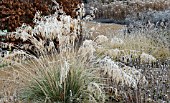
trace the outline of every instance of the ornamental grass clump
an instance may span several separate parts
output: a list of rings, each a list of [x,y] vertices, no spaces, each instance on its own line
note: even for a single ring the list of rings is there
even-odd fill
[[[24,65],[19,65],[21,72],[20,70],[21,77],[24,82],[24,88],[21,89],[20,96],[21,97],[23,101],[42,102],[51,103],[55,102],[70,103],[94,103],[98,102],[100,103],[104,102],[104,94],[98,83],[97,77],[94,74],[96,70],[94,69],[89,68],[86,62],[80,57],[74,55],[76,54],[72,54],[65,56],[60,54],[58,55],[46,56],[41,58],[41,59],[34,60],[29,62]]]

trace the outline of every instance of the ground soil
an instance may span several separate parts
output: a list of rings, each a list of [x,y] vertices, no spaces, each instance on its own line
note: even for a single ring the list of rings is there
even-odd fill
[[[124,25],[114,24],[102,23],[92,22],[88,22],[85,24],[87,28],[87,30],[91,30],[89,32],[93,33],[90,35],[94,38],[98,36],[99,35],[104,35],[108,37],[111,37],[116,34],[120,32],[122,32],[122,31],[124,27]]]

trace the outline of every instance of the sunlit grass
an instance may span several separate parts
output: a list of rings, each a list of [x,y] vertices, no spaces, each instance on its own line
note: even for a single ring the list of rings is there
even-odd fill
[[[167,40],[163,40],[162,38],[166,38],[168,36],[164,36],[160,34],[155,34],[151,32],[151,34],[137,32],[138,33],[131,33],[124,36],[121,32],[121,34],[113,35],[111,39],[110,37],[108,42],[106,42],[102,43],[96,50],[97,54],[103,55],[104,54],[109,54],[109,51],[118,49],[117,50],[120,52],[117,54],[113,54],[112,52],[114,58],[117,57],[119,58],[121,56],[130,55],[132,54],[133,56],[133,53],[129,51],[136,51],[137,56],[138,56],[143,52],[152,55],[158,59],[162,59],[164,60],[169,58],[170,56],[170,50],[168,46],[168,37]],[[152,38],[152,36],[153,35],[157,38]],[[110,33],[109,35],[111,35]],[[147,36],[148,35],[150,36]]]

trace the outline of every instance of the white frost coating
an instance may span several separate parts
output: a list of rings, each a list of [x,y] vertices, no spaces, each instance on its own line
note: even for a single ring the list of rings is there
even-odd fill
[[[53,42],[49,42],[49,45],[47,49],[49,50],[47,51],[51,51],[54,50],[55,46]]]
[[[122,45],[124,42],[122,39],[115,37],[111,39],[111,44],[114,45]]]
[[[25,41],[31,36],[26,32],[24,31],[22,32],[20,37],[21,37],[23,41]]]
[[[70,16],[66,16],[64,17],[63,18],[63,22],[65,22],[64,27],[66,31],[66,32],[70,33],[70,23],[71,19],[70,21],[71,17]]]
[[[108,41],[108,38],[106,36],[102,35],[98,35],[95,40],[96,43],[99,44],[103,43]]]
[[[142,75],[140,71],[139,71],[133,67],[126,66],[122,68],[126,73],[127,74],[132,76],[132,79],[133,77],[136,83],[137,83],[141,82],[145,84],[147,84],[147,82],[146,78]]]
[[[11,63],[14,61],[21,61],[21,57],[23,61],[24,60],[27,58],[25,57],[30,58],[34,58],[35,60],[35,57],[26,53],[27,52],[15,50],[11,53],[6,55],[3,59],[4,63],[5,61],[9,61],[13,60]]]
[[[60,75],[61,73],[60,78],[60,84],[62,84],[65,80],[65,78],[67,78],[68,73],[70,69],[70,65],[65,59],[63,65],[61,65],[61,68]]]
[[[116,48],[117,49],[109,49],[108,52],[107,50],[105,54],[109,56],[114,58],[119,56],[120,54],[120,50]]]
[[[129,67],[125,66],[126,67],[121,68],[113,61],[110,59],[111,58],[107,56],[103,59],[99,60],[99,65],[100,63],[99,67],[104,70],[103,75],[107,77],[107,78],[111,78],[117,82],[117,83],[121,82],[124,85],[129,85],[127,86],[132,87],[136,89],[137,87],[137,85],[139,82],[143,84],[146,84],[147,82],[146,78],[139,72],[141,71],[139,71],[134,68]]]
[[[91,40],[85,40],[83,43],[83,44],[80,48],[78,52],[82,54],[89,54],[89,57],[93,56],[94,52],[96,51],[94,46],[97,44]]]
[[[135,86],[136,88],[136,83],[132,77],[128,75],[120,68],[119,67],[117,64],[108,57],[103,58],[105,59],[100,60],[100,65],[101,63],[100,68],[104,69],[104,75],[105,75],[110,78],[111,78],[117,82],[117,83],[121,82],[123,84],[127,84],[125,85],[131,86],[132,83],[134,88]]]
[[[157,61],[156,60],[156,58],[151,55],[144,53],[142,53],[140,57],[141,57],[141,61],[144,62],[149,62],[149,63]]]
[[[80,36],[81,30],[81,21],[76,19],[73,19],[69,16],[64,14],[59,16],[58,13],[63,11],[59,9],[59,7],[55,6],[60,10],[57,10],[55,14],[49,16],[41,17],[40,13],[38,11],[35,15],[34,22],[36,24],[33,29],[30,26],[26,25],[22,25],[22,27],[18,28],[16,32],[17,36],[22,38],[23,41],[29,40],[37,49],[39,51],[44,51],[47,49],[51,50],[51,46],[49,49],[45,44],[47,39],[51,41],[55,43],[55,42],[59,42],[60,43],[59,46],[60,50],[66,50],[66,48],[68,48],[69,45],[70,47],[75,44],[75,38],[76,40],[79,34]],[[52,41],[53,40],[58,40],[56,41]],[[37,38],[38,36],[38,40]],[[65,49],[63,49],[64,47]],[[57,19],[58,18],[60,19]]]

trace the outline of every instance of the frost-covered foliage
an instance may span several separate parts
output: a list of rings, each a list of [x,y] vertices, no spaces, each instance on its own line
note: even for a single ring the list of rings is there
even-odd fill
[[[147,63],[156,62],[156,58],[155,58],[151,55],[144,53],[142,53],[140,57],[141,57],[141,62],[144,62],[146,63],[149,62]]]
[[[34,23],[36,24],[33,29],[31,26],[24,24],[21,27],[17,28],[15,32],[7,33],[6,41],[1,42],[1,46],[5,47],[6,49],[10,49],[10,48],[18,50],[22,50],[26,52],[27,54],[32,55],[38,57],[43,54],[57,52],[61,52],[61,50],[66,51],[66,50],[70,50],[71,47],[69,46],[74,46],[75,47],[79,45],[80,42],[81,44],[81,40],[83,37],[82,30],[82,26],[83,24],[81,20],[80,22],[80,18],[76,19],[71,18],[71,16],[66,15],[62,9],[60,8],[58,4],[55,4],[57,5],[53,8],[57,10],[56,11],[54,14],[47,16],[41,16],[41,12],[37,12],[34,18]],[[15,41],[11,43],[10,41],[8,44],[8,40]]]
[[[161,0],[157,1],[147,0],[148,1],[139,0],[135,1],[137,0],[132,1],[134,0],[128,0],[124,1],[124,0],[123,1],[117,0],[112,1],[108,0],[104,1],[106,0],[101,0],[97,1],[88,1],[90,2],[86,4],[89,5],[98,9],[96,13],[96,18],[99,19],[110,19],[123,20],[129,15],[131,15],[131,17],[138,17],[139,13],[142,12],[151,11],[151,10],[155,11],[159,11],[164,10],[169,8],[170,4],[170,2],[166,0]]]
[[[117,61],[120,61],[131,66],[137,65],[139,64],[152,63],[156,62],[157,59],[165,60],[169,58],[170,57],[169,42],[170,44],[169,39],[170,39],[168,35],[169,35],[167,31],[163,29],[161,30],[160,28],[158,31],[146,29],[147,30],[137,29],[133,31],[134,32],[128,33],[126,31],[126,27],[124,27],[124,31],[110,32],[105,32],[105,35],[99,35],[95,38],[91,39],[98,44],[95,47],[96,52],[92,54],[94,54],[100,57],[103,56],[107,55],[111,57],[113,59]],[[95,29],[96,30],[97,30],[97,26],[96,29],[94,26],[94,31],[92,31],[92,35],[96,35]],[[100,25],[102,25],[102,23],[97,23]],[[106,39],[106,43],[105,41]]]
[[[96,43],[99,44],[105,43],[108,42],[109,38],[108,40],[107,36],[102,35],[98,35],[95,40]]]
[[[114,38],[111,38],[111,45],[117,46],[116,45],[118,46],[123,44],[124,43],[122,39],[116,37],[112,37]]]
[[[88,58],[89,58],[89,59],[94,57],[94,52],[97,50],[95,49],[96,43],[91,40],[85,40],[82,45],[82,47],[81,45],[78,51],[78,53],[83,55]]]
[[[146,78],[141,74],[142,73],[133,67],[132,68],[127,66],[121,67],[117,65],[119,64],[115,62],[110,58],[106,56],[107,57],[102,58],[104,59],[98,60],[99,66],[100,64],[99,68],[103,71],[102,76],[105,78],[110,78],[112,80],[117,82],[117,84],[121,83],[122,85],[126,85],[133,88],[137,89],[137,84],[138,86],[139,82],[143,84],[145,84],[146,83],[147,85],[147,81]]]
[[[117,48],[115,49],[110,49],[105,51],[105,55],[107,55],[113,58],[115,58],[121,55],[121,51]]]
[[[7,65],[11,64],[14,64],[18,62],[19,63],[20,63],[24,60],[33,59],[35,59],[35,57],[28,54],[24,51],[20,50],[22,51],[13,50],[15,51],[13,51],[10,53],[9,51],[5,51],[7,52],[6,55],[4,55],[3,59],[1,56],[2,60],[1,62],[0,60],[0,63],[3,63],[1,64],[6,63]]]
[[[24,62],[26,65],[15,63],[21,68],[17,71],[21,74],[19,81],[23,79],[26,87],[28,87],[28,93],[24,94],[26,99],[29,95],[31,100],[41,98],[41,100],[48,102],[60,102],[65,101],[69,103],[72,102],[81,102],[83,101],[89,103],[105,102],[108,98],[112,100],[128,103],[141,103],[151,101],[168,101],[169,86],[169,60],[170,56],[169,43],[169,32],[162,27],[156,28],[149,20],[147,26],[139,22],[134,22],[142,27],[139,30],[134,24],[130,25],[131,29],[125,26],[120,30],[114,32],[112,25],[105,25],[98,23],[96,27],[93,26],[91,22],[84,22],[81,20],[85,14],[84,9],[77,9],[77,14],[80,15],[77,19],[73,19],[64,13],[62,9],[57,5],[55,14],[43,17],[38,12],[35,16],[34,21],[37,25],[33,28],[25,24],[7,37],[12,38],[22,41],[19,43],[14,44],[2,43],[1,45],[9,50],[16,49],[18,50],[11,51],[11,55],[7,50],[8,55],[4,57],[5,62],[9,59],[20,61],[26,58],[32,59]],[[84,7],[84,5],[79,5],[79,7]],[[86,29],[87,25],[91,29]],[[0,62],[3,60],[0,57]],[[100,33],[96,30],[102,31]]]
[[[169,53],[169,45],[168,47],[169,42],[168,35],[170,34],[165,34],[166,30],[162,29],[161,31],[160,28],[157,32],[152,29],[147,29],[142,31],[141,29],[136,29],[135,31],[126,34],[126,32],[118,31],[117,33],[111,34],[111,32],[108,32],[107,36],[100,35],[93,39],[92,40],[96,43],[94,47],[95,51],[93,54],[94,66],[100,68],[101,78],[105,85],[104,87],[110,96],[111,99],[113,95],[114,96],[113,98],[117,100],[121,100],[128,103],[129,102],[135,101],[141,103],[143,102],[141,101],[158,101],[157,97],[152,98],[150,95],[154,96],[154,92],[153,94],[152,91],[156,91],[160,96],[161,94],[162,93],[167,94],[167,92],[160,90],[162,89],[156,90],[153,89],[159,87],[155,86],[154,85],[154,84],[159,77],[160,81],[162,77],[165,80],[167,80],[167,73],[166,73],[168,65],[167,64],[170,56]],[[160,84],[159,86],[160,88],[164,88],[164,84]],[[161,95],[165,98],[165,101],[167,101],[167,95],[165,96]],[[120,94],[124,98],[118,98]],[[159,73],[165,73],[165,75],[161,74],[161,76],[160,77]],[[157,69],[162,72],[160,72],[156,73]],[[101,40],[102,44],[97,42]],[[146,95],[148,99],[144,99]],[[107,38],[106,43],[104,38]],[[102,38],[98,40],[97,41],[98,38]],[[159,99],[159,101],[163,100]],[[128,88],[131,87],[131,89]],[[163,68],[165,69],[160,69]]]
[[[161,30],[159,29],[158,31],[151,29],[153,30],[147,30],[149,29],[144,30],[140,29],[137,29],[130,33],[126,33],[126,29],[125,28],[125,32],[120,31],[115,34],[108,33],[108,35],[112,35],[108,42],[102,45],[103,50],[99,49],[97,49],[97,52],[102,53],[102,51],[107,51],[109,50],[108,54],[110,52],[111,52],[111,49],[119,49],[119,54],[122,54],[117,56],[119,57],[125,55],[123,56],[129,55],[130,57],[130,55],[135,58],[135,57],[139,57],[142,53],[143,52],[147,54],[151,55],[158,59],[166,59],[170,57],[169,46],[170,41],[169,40],[169,32],[165,30]],[[107,54],[106,52],[103,54]]]

